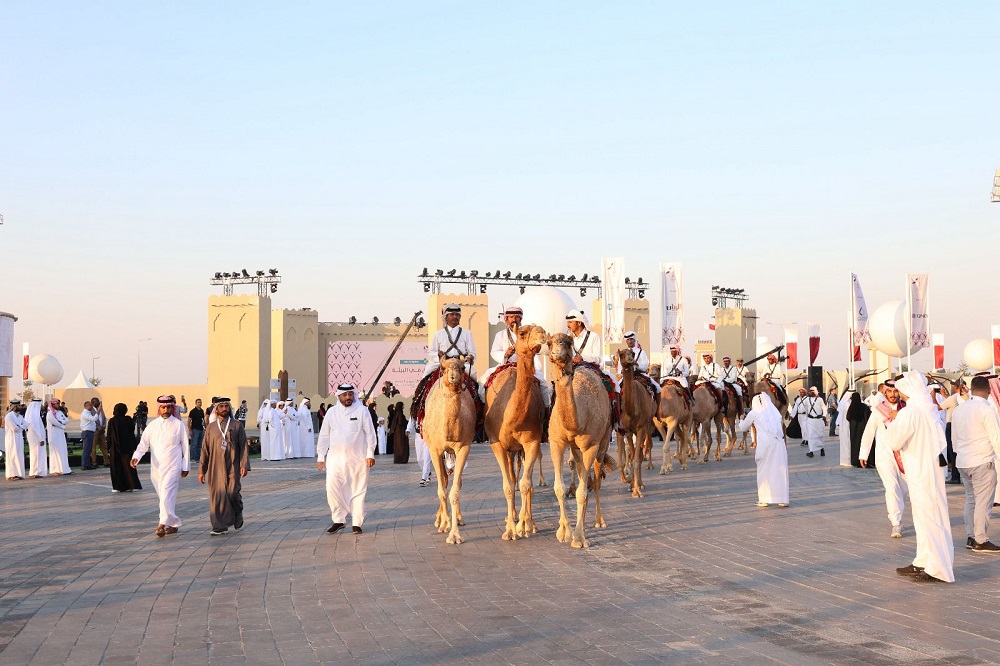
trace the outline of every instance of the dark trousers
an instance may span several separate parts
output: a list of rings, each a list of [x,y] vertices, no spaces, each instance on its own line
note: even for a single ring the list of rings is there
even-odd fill
[[[92,459],[95,431],[83,431],[82,436],[83,450],[81,460],[81,466],[88,468],[93,467]]]
[[[945,432],[947,445],[946,454],[948,464],[951,470],[951,477],[954,479],[960,479],[959,471],[955,464],[957,457],[954,451],[952,441],[952,425],[949,421],[946,425]]]

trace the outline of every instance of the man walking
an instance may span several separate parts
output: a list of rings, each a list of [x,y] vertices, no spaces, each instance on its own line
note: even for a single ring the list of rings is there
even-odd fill
[[[216,401],[214,411],[216,418],[206,431],[200,454],[198,479],[201,484],[208,482],[210,517],[212,526],[211,535],[218,536],[227,532],[231,525],[238,532],[243,526],[243,503],[241,495],[241,480],[250,472],[249,453],[245,431],[241,423],[232,417],[230,398],[220,397]]]
[[[97,454],[99,450],[102,457],[102,465],[110,468],[110,460],[106,442],[107,418],[103,408],[102,402],[98,397],[94,397],[90,400],[95,416],[95,421],[94,442],[91,454],[91,466],[95,468],[99,466],[97,463]]]
[[[82,448],[81,462],[83,470],[91,470],[96,469],[93,460],[94,454],[93,450],[96,427],[97,416],[91,401],[86,401],[81,412],[80,420],[80,424],[82,440]]]
[[[42,403],[41,399],[35,398],[30,403],[25,417],[27,428],[26,433],[29,445],[30,462],[29,467],[29,478],[40,478],[48,475],[46,440],[47,435],[45,426],[42,420],[41,413]]]
[[[976,376],[971,381],[971,398],[955,407],[952,416],[952,442],[956,456],[955,466],[960,470],[966,497],[964,515],[967,537],[966,547],[977,553],[1000,553],[1000,547],[990,542],[987,535],[991,510],[997,486],[996,459],[1000,451],[1000,416],[987,399],[990,394],[989,379]]]
[[[7,481],[22,480],[25,474],[24,469],[24,432],[28,427],[24,417],[25,409],[20,400],[12,399],[8,410],[4,418],[5,434],[5,469]]]
[[[202,400],[198,397],[195,401],[195,407],[188,412],[187,426],[190,433],[190,460],[200,460],[203,439],[205,434],[205,412],[202,407]]]
[[[333,523],[326,533],[333,534],[345,527],[347,516],[351,515],[354,534],[361,534],[365,515],[365,500],[369,470],[375,463],[374,454],[376,443],[375,433],[367,410],[355,397],[355,387],[350,384],[340,384],[336,392],[338,402],[331,407],[324,420],[317,443],[317,469],[326,472],[326,490]]]
[[[189,475],[190,458],[187,433],[183,422],[174,415],[176,403],[174,395],[162,395],[157,400],[159,417],[150,422],[144,431],[130,464],[134,469],[148,449],[151,454],[151,479],[159,499],[159,524],[154,533],[159,537],[177,532],[182,523],[175,511],[180,479]]]

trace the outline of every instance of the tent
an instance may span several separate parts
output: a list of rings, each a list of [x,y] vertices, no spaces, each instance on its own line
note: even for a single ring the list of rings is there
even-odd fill
[[[70,389],[77,388],[96,388],[94,384],[87,378],[83,370],[81,370],[75,379],[66,388]]]

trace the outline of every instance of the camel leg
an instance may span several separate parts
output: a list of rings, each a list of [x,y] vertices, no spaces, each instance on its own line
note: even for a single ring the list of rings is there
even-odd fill
[[[606,523],[603,518],[600,503],[600,489],[603,473],[603,462],[595,458],[594,469],[595,514],[595,519],[594,528],[602,528],[606,527]]]
[[[630,464],[626,437],[620,429],[615,435],[616,439],[616,445],[621,482],[625,484],[631,483],[626,472],[627,468]]]
[[[577,456],[579,477],[576,495],[577,505],[577,522],[573,534],[571,546],[575,548],[586,548],[590,546],[585,536],[585,516],[588,499],[587,476],[593,468],[596,455],[596,446],[591,445],[580,453],[576,454],[577,448],[574,452]]]
[[[725,432],[725,423],[724,418],[720,413],[715,417],[716,435],[717,439],[715,459],[717,462],[722,460],[722,443]]]
[[[566,510],[565,506],[566,494],[563,483],[562,470],[562,466],[565,449],[564,447],[550,441],[550,455],[552,459],[553,467],[554,491],[558,501],[560,510],[559,526],[556,535],[558,541],[563,543],[569,540],[570,536],[569,524],[566,515]]]
[[[527,537],[538,532],[532,517],[531,503],[533,492],[533,472],[534,462],[540,458],[539,449],[541,444],[537,442],[530,442],[525,447],[525,464],[520,483],[520,489],[522,500],[522,507],[515,530],[518,537]]]
[[[663,426],[664,421],[656,419],[653,422],[663,441],[662,452],[662,465],[659,473],[663,475],[672,471],[672,463],[670,457],[670,436],[673,430],[669,425],[665,430]],[[649,452],[651,457],[652,451]]]
[[[736,443],[735,429],[732,425],[735,421],[735,412],[732,417],[728,415],[723,417],[723,426],[726,433],[727,443],[724,452],[725,457],[730,457],[733,449]]]
[[[449,494],[452,521],[451,530],[446,540],[448,544],[461,544],[464,540],[459,531],[459,526],[465,524],[461,517],[460,504],[460,497],[462,482],[463,469],[468,458],[471,447],[467,445],[460,447],[456,452],[456,460],[453,475],[454,476]]]
[[[698,460],[699,464],[703,464],[707,463],[708,457],[708,452],[711,447],[711,435],[710,422],[701,424],[697,425],[697,438]],[[704,459],[701,454],[702,448],[702,441],[707,435],[708,441],[705,449]]]
[[[645,430],[641,429],[637,432],[627,434],[631,446],[630,450],[634,452],[633,472],[632,495],[635,499],[643,497],[642,488],[643,490],[642,475],[643,457],[644,442],[647,435]]]
[[[646,434],[643,450],[643,456],[647,463],[647,469],[653,469],[652,456],[652,434],[653,430],[647,423]]]
[[[502,536],[503,540],[516,540],[515,528],[514,485],[512,462],[509,454],[505,448],[499,442],[490,444],[500,468],[503,482],[503,489],[507,505],[507,515],[505,523],[505,528]]]
[[[542,460],[542,448],[540,442],[538,449],[537,459],[538,467],[538,486],[543,487],[548,486],[544,476]]]
[[[440,533],[451,531],[451,518],[447,506],[447,490],[448,476],[445,469],[442,452],[432,450],[431,454],[437,482],[439,502],[438,516],[435,525]]]
[[[677,448],[679,461],[681,470],[687,470],[688,466],[683,451],[689,450],[690,434],[690,425],[676,421],[673,431],[678,443]]]

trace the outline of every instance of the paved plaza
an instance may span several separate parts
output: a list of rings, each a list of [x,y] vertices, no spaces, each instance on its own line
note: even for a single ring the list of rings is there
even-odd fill
[[[966,551],[961,486],[948,486],[956,554],[956,584],[920,584],[897,575],[893,568],[910,563],[915,544],[908,511],[903,539],[890,539],[881,486],[876,472],[837,467],[838,447],[831,438],[824,458],[807,459],[796,441],[790,445],[791,507],[757,508],[753,459],[736,450],[732,457],[663,476],[646,471],[646,497],[635,500],[614,474],[605,484],[602,504],[608,528],[588,530],[591,548],[578,551],[554,540],[558,509],[551,487],[551,461],[543,461],[549,486],[537,490],[534,505],[539,534],[511,543],[500,539],[505,504],[495,459],[487,446],[474,447],[463,492],[466,544],[450,547],[431,525],[437,501],[433,487],[418,487],[419,469],[380,457],[371,477],[364,535],[324,533],[330,523],[322,477],[310,459],[256,464],[244,484],[247,524],[243,532],[210,538],[206,493],[193,474],[183,480],[177,512],[185,522],[178,535],[156,539],[157,507],[146,465],[141,467],[142,493],[112,494],[107,469],[59,478],[0,483],[0,661],[4,664],[343,664],[655,664],[1000,663],[1000,557]]]

